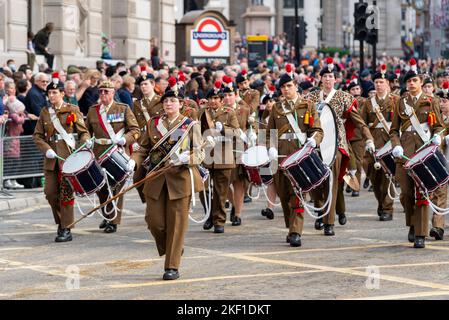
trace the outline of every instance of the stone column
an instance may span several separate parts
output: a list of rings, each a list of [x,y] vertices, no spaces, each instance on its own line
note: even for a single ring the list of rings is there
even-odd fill
[[[271,12],[270,8],[266,6],[262,5],[252,5],[247,8],[246,12],[241,16],[245,21],[246,29],[246,35],[254,35],[258,34],[263,35],[271,35],[271,18],[276,15]]]
[[[128,63],[134,63],[140,57],[150,57],[150,33],[151,27],[150,20],[151,12],[149,0],[111,0],[111,34],[112,40],[116,42],[116,48],[111,52],[114,59],[124,60]]]
[[[0,1],[0,62],[2,65],[9,59],[14,59],[17,65],[19,65],[27,62],[27,58],[25,53],[27,41],[27,0],[7,0],[5,1]]]

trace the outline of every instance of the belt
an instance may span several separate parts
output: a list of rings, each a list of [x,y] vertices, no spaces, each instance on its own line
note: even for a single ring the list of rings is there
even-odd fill
[[[102,145],[109,145],[113,144],[112,140],[110,139],[106,139],[100,138],[102,139],[95,139],[95,144]]]
[[[50,142],[57,142],[61,140],[64,140],[62,136],[60,134],[56,134],[51,137],[49,139]],[[73,136],[72,134],[68,134],[69,136]]]
[[[278,138],[284,140],[299,139],[297,135],[294,133],[285,133],[283,134]]]
[[[425,132],[426,132],[430,130],[428,123],[422,123],[420,124],[422,128]],[[402,131],[405,132],[416,131],[414,127],[411,125],[406,129]]]

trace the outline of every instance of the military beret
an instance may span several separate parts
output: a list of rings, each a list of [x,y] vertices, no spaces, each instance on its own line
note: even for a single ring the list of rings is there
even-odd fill
[[[238,84],[243,82],[249,79],[248,78],[247,72],[246,70],[242,70],[242,72],[237,75],[236,79],[236,83]]]
[[[206,99],[209,99],[215,96],[223,97],[223,92],[222,85],[221,81],[217,81],[214,83],[214,87],[207,92],[206,95]]]
[[[449,99],[449,82],[447,81],[445,81],[442,86],[442,89],[437,92],[436,95],[437,96],[441,98],[448,99]]]
[[[288,74],[287,73],[283,74],[280,78],[279,83],[279,88],[280,88],[285,84],[289,82],[294,81],[294,79]]]
[[[161,98],[160,102],[163,103],[166,98],[173,97],[180,99],[184,99],[184,95],[179,91],[167,90]]]
[[[59,78],[59,73],[56,72],[52,74],[52,80],[47,86],[46,91],[47,93],[47,95],[50,90],[55,90],[64,91],[64,84]]]
[[[80,74],[82,73],[80,69],[78,67],[74,66],[69,66],[67,70],[67,74],[70,75],[79,73]]]
[[[403,82],[405,83],[410,79],[415,77],[419,77],[419,73],[418,73],[416,60],[412,58],[409,63],[410,65],[410,70],[405,74]]]
[[[99,86],[98,85],[98,89],[110,89],[115,90],[115,87],[113,83],[107,80],[108,81],[105,81],[101,82]]]

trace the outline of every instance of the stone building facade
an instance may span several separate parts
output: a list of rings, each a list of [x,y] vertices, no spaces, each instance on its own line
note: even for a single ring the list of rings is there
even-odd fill
[[[14,58],[18,64],[26,63],[26,55],[27,31],[38,32],[48,22],[53,22],[56,30],[51,34],[49,47],[52,53],[56,55],[56,68],[65,67],[70,64],[94,66],[96,61],[101,58],[101,51],[102,34],[108,35],[113,44],[111,50],[113,60],[120,60],[130,63],[134,62],[138,57],[150,57],[150,39],[154,40],[158,46],[161,58],[170,64],[174,64],[175,54],[175,24],[174,11],[175,0],[27,0],[0,0],[0,64],[4,63],[8,58]]]

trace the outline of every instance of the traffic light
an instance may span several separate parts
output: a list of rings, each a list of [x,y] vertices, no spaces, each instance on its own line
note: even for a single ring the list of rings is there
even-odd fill
[[[305,46],[307,37],[307,24],[302,17],[299,22],[299,44],[300,48],[303,48]]]
[[[366,42],[372,45],[378,42],[378,30],[376,29],[369,29],[367,33],[366,40]]]
[[[355,30],[354,38],[357,40],[363,41],[366,39],[369,30],[367,29],[366,22],[368,17],[367,13],[368,3],[362,2],[363,3],[358,2],[354,4],[354,13],[355,25],[354,32]]]

